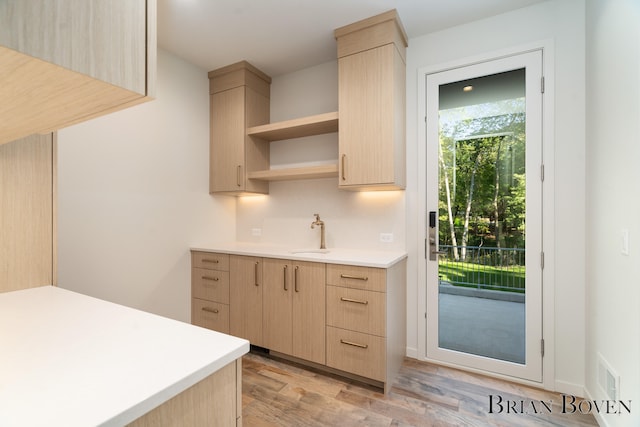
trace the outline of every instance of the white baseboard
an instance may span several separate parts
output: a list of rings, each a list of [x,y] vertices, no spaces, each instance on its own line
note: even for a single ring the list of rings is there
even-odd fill
[[[593,412],[594,417],[596,421],[600,427],[610,427],[609,423],[606,420],[601,414],[597,412]],[[593,400],[594,398],[587,388],[585,386],[585,396],[584,396],[586,399]]]
[[[576,384],[563,381],[555,380],[555,391],[562,394],[571,395],[578,397],[586,397],[586,391],[584,386]]]
[[[406,356],[412,358],[417,359],[421,359],[418,354],[418,349],[409,347],[406,347]]]

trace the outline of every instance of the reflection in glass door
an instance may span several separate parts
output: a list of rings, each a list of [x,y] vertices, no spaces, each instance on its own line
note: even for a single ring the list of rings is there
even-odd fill
[[[427,213],[428,251],[427,266],[427,357],[533,380],[541,379],[541,269],[539,259],[541,247],[541,181],[538,173],[541,162],[541,95],[540,91],[541,53],[535,52],[427,76]]]

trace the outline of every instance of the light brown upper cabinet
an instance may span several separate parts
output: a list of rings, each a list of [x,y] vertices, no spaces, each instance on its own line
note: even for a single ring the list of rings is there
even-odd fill
[[[36,133],[42,134],[146,101],[155,95],[156,52],[156,0],[130,0],[117,2],[106,0],[0,0],[0,108],[0,145]]]
[[[55,134],[34,135],[0,146],[0,292],[5,292],[55,284],[55,223]]]
[[[393,10],[335,30],[338,49],[339,95],[339,188],[350,190],[384,190],[403,189],[405,185],[405,126],[405,81],[407,37],[396,11]]]
[[[255,171],[269,169],[270,160],[269,145],[266,140],[247,134],[247,128],[268,123],[270,118],[270,88],[271,78],[247,62],[243,61],[207,73],[210,81],[210,192],[237,195],[249,193],[268,193],[268,182],[248,179],[248,174]]]

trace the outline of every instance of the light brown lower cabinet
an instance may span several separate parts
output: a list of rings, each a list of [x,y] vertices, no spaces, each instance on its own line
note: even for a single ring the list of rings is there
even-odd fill
[[[351,330],[331,327],[327,327],[327,366],[334,368],[378,381],[385,382],[386,377],[385,373],[386,357],[385,338],[372,335],[355,332]]]
[[[383,383],[386,392],[400,368],[406,352],[406,261],[402,260],[388,269],[347,265],[327,264],[327,298],[326,302],[327,318],[327,330],[326,334],[327,356],[326,365],[332,368]]]
[[[367,381],[385,388],[385,393],[400,368],[406,352],[406,261],[401,261],[388,268],[379,268],[233,255],[226,255],[229,263],[225,264],[225,254],[210,254],[193,251],[192,284],[204,280],[202,276],[219,277],[218,282],[225,280],[224,271],[199,269],[204,265],[228,267],[229,309],[228,333],[250,340],[252,345],[265,348],[301,363],[308,362],[313,366]],[[192,319],[196,324],[218,330],[223,329],[203,307],[217,308],[222,318],[225,305],[215,306],[212,301],[201,300],[196,293],[192,299]],[[194,285],[193,292],[205,292]],[[219,291],[209,289],[207,296]],[[223,299],[219,295],[211,298]]]
[[[199,252],[193,252],[192,257],[191,284],[192,288],[192,301],[191,320],[193,324],[224,333],[229,333],[229,302],[230,298],[229,279],[229,255]]]
[[[264,263],[263,326],[264,342],[266,348],[320,364],[325,364],[325,310],[324,306],[325,294],[325,265],[320,263],[280,260],[265,258]]]
[[[141,417],[130,423],[128,427],[197,426],[242,427],[242,359],[239,358]]]
[[[230,319],[229,330],[231,335],[247,339],[253,345],[264,347],[262,321],[263,323],[263,288],[262,279],[263,259],[258,257],[230,255],[229,269],[230,277],[230,305],[229,309]]]

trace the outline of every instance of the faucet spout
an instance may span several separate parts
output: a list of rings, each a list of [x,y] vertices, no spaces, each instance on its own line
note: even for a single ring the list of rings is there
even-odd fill
[[[325,225],[324,221],[321,220],[319,214],[314,214],[315,218],[315,220],[311,225],[312,230],[313,228],[314,230],[315,226],[320,226],[321,232],[321,236],[320,249],[326,249],[325,236]]]

